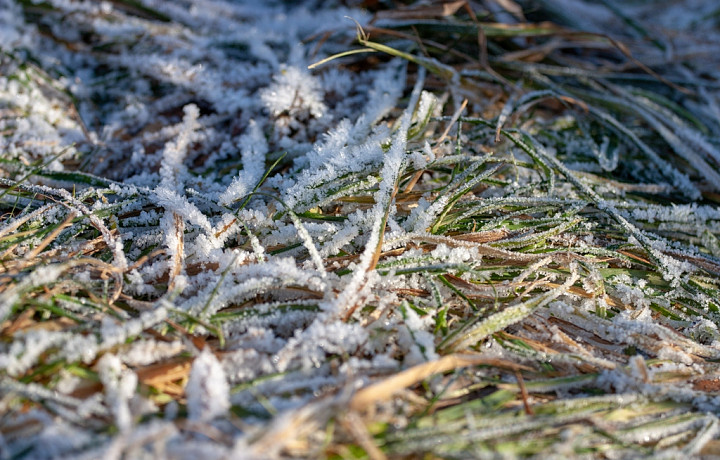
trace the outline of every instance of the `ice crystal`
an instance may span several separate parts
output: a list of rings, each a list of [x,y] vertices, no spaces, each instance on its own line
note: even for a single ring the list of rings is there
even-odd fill
[[[206,348],[194,360],[186,390],[188,401],[188,410],[190,420],[206,422],[224,414],[230,406],[229,397],[229,386],[221,364],[213,354]]]
[[[114,354],[106,354],[98,363],[98,372],[100,379],[103,384],[107,402],[114,416],[117,427],[122,431],[130,430],[132,422],[129,401],[135,393],[135,389],[137,385],[137,376],[132,372],[122,368],[122,363]]]

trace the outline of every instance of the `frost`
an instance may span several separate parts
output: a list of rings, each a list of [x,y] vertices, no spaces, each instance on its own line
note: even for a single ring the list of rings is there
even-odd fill
[[[120,431],[126,431],[130,429],[133,423],[129,403],[135,391],[137,384],[137,377],[135,373],[123,368],[120,360],[114,354],[106,354],[98,363],[98,371],[99,377],[104,387],[106,401],[110,408],[114,416],[116,425]]]
[[[302,332],[298,331],[273,358],[278,370],[282,372],[299,362],[302,369],[309,369],[319,367],[324,361],[325,354],[352,354],[367,339],[367,331],[356,325],[349,325],[339,321],[325,322],[318,320]]]
[[[426,317],[424,321],[412,308],[406,305],[403,312],[405,327],[400,330],[398,336],[398,342],[400,346],[406,349],[406,354],[404,360],[405,366],[411,366],[426,361],[432,361],[438,359],[439,357],[435,350],[435,342],[434,335],[428,329],[432,326],[433,322],[431,317]]]
[[[510,37],[484,36],[496,61],[489,70],[455,66],[479,47],[460,33],[442,56],[423,25],[419,42],[408,33],[418,9],[449,27],[469,27],[463,2],[423,3],[375,15],[357,8],[379,2],[261,2],[209,0],[118,2],[0,0],[0,199],[6,212],[0,217],[0,413],[0,457],[111,458],[263,458],[324,456],[327,420],[337,421],[338,438],[367,447],[364,431],[348,433],[348,401],[372,385],[418,372],[398,398],[380,395],[368,410],[415,437],[388,439],[387,449],[426,446],[428,456],[458,456],[452,446],[515,446],[507,437],[554,433],[552,452],[561,457],[616,442],[622,450],[602,450],[609,457],[631,457],[629,443],[645,443],[646,452],[696,456],[718,433],[717,413],[716,362],[720,357],[717,277],[720,272],[720,211],[714,203],[720,175],[720,133],[715,6],[694,0],[657,8],[647,2],[540,1],[542,13],[618,40],[624,48],[567,34],[561,42]],[[485,8],[481,21],[502,21],[509,34],[526,23],[512,1],[467,2]],[[384,53],[358,53],[308,66],[356,47],[357,31],[347,15],[381,44],[412,56],[410,60]],[[421,400],[435,402],[453,430],[426,430]],[[493,362],[425,374],[441,361],[479,357]],[[521,397],[550,417],[521,417]],[[516,398],[488,412],[475,410],[503,394]],[[624,13],[638,24],[632,33],[615,35]],[[668,82],[633,67],[644,62]],[[690,24],[706,36],[697,42],[685,28]],[[598,437],[596,426],[615,428],[611,437]],[[520,378],[533,379],[524,398]]]
[[[0,301],[0,321],[6,318],[14,304],[19,298],[22,292],[30,289],[34,287],[54,282],[61,274],[65,267],[61,265],[57,264],[43,267],[35,271],[31,277],[26,278],[20,283],[12,287],[1,296]]]
[[[184,164],[184,160],[187,155],[189,146],[196,136],[195,132],[200,126],[197,120],[199,115],[199,109],[193,104],[183,107],[184,116],[180,131],[176,139],[166,145],[163,151],[160,172],[161,182],[160,186],[166,188],[181,187],[183,179],[187,173]]]
[[[268,150],[268,146],[260,127],[256,122],[251,120],[249,130],[249,134],[242,136],[239,141],[243,162],[243,170],[238,177],[235,178],[230,186],[220,195],[219,200],[220,204],[227,205],[234,201],[239,200],[252,191],[253,187],[259,182],[264,172],[264,160]]]
[[[134,343],[128,347],[128,349],[117,353],[118,358],[127,365],[134,366],[145,365],[161,361],[165,359],[176,355],[185,348],[180,342],[161,342],[153,340],[147,340]]]
[[[207,422],[226,413],[230,406],[229,395],[229,387],[226,376],[221,364],[207,347],[194,360],[187,385],[185,390],[187,395],[189,420]]]
[[[281,68],[279,73],[274,76],[274,83],[262,92],[260,96],[265,106],[274,117],[278,117],[282,114],[286,114],[297,121],[312,116],[316,118],[322,117],[326,110],[322,97],[320,82],[310,75],[296,67]]]

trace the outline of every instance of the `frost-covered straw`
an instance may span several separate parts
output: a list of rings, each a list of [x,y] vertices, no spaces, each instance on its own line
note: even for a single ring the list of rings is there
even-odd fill
[[[426,74],[425,68],[420,66],[417,77],[408,105],[403,115],[389,151],[386,155],[381,173],[382,181],[375,195],[375,205],[366,217],[373,222],[371,232],[354,274],[352,278],[335,300],[331,302],[327,310],[341,312],[353,312],[361,297],[363,289],[367,288],[368,272],[371,268],[376,252],[382,244],[382,234],[384,230],[386,212],[389,208],[395,192],[400,171],[403,165],[407,141],[407,133],[409,129],[413,113],[421,94]]]

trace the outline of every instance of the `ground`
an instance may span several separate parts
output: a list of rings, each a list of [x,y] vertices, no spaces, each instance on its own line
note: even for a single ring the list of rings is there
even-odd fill
[[[456,2],[135,0],[0,0],[0,458],[541,458],[687,458],[720,456],[720,65],[720,10],[714,1],[485,0]]]

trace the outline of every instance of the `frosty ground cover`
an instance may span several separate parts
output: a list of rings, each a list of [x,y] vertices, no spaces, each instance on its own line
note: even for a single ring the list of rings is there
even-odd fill
[[[582,1],[332,2],[0,0],[0,459],[18,458],[457,458],[489,457],[681,458],[720,455],[720,95],[720,8],[714,1]]]

